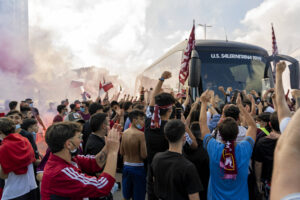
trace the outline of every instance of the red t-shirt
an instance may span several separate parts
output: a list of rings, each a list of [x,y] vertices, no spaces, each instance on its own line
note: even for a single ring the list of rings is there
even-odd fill
[[[56,115],[53,120],[53,123],[58,122],[63,122],[63,117],[59,116],[61,115]]]

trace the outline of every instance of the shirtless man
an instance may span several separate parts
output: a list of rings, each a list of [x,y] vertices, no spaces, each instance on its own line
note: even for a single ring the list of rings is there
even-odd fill
[[[146,191],[146,174],[143,161],[147,156],[146,146],[144,133],[140,130],[144,127],[144,120],[145,113],[139,110],[135,110],[128,114],[130,119],[132,123],[131,127],[124,132],[122,139],[120,150],[120,154],[123,155],[124,161],[123,175],[122,179],[123,191],[122,191],[124,199],[128,200],[132,198],[136,200],[144,200]]]

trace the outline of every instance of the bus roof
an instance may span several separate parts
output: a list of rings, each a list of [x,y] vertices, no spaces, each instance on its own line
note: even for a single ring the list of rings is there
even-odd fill
[[[253,45],[245,43],[237,42],[233,41],[217,40],[196,40],[196,44],[195,45],[197,50],[200,51],[210,50],[211,51],[219,51],[226,50],[226,51],[230,50],[242,52],[261,54],[261,55],[268,56],[268,54],[266,50],[258,46]]]
[[[260,54],[264,56],[268,56],[268,54],[266,50],[258,46],[253,45],[245,43],[231,41],[219,40],[196,40],[196,42],[195,47],[198,52],[210,50],[209,51],[238,51],[241,53],[247,53]],[[149,70],[153,67],[155,66],[167,57],[178,51],[182,51],[186,48],[187,42],[187,40],[184,40],[172,48],[161,57],[155,61],[155,62],[145,69],[145,71]]]

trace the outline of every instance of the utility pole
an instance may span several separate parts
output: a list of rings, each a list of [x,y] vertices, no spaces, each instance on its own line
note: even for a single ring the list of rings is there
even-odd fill
[[[212,27],[211,25],[203,24],[198,24],[198,25],[203,27],[204,29],[204,38],[206,41],[206,29]]]

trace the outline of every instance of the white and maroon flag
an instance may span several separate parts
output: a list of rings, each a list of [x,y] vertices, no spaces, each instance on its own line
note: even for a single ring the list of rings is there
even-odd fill
[[[103,85],[100,80],[99,87],[99,96],[100,96],[111,89],[112,87],[113,89],[113,84],[110,82],[106,82],[108,83],[104,82]]]
[[[273,26],[273,23],[271,24],[272,28],[272,55],[274,56],[278,54],[278,50],[277,45],[276,38]]]
[[[191,58],[191,53],[194,48],[195,44],[195,24],[193,20],[193,25],[189,38],[186,49],[185,48],[181,63],[181,67],[179,75],[179,80],[182,85],[184,85],[184,84],[187,79],[189,75],[189,62]]]

